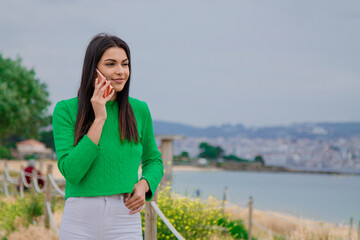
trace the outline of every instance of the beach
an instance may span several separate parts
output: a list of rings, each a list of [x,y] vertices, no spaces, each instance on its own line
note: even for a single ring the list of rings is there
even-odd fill
[[[52,175],[55,179],[59,179],[63,178],[63,177],[58,169],[56,160],[44,160],[42,161],[37,161],[37,163],[36,168],[40,170],[42,174],[45,174],[46,169],[48,164],[52,164]],[[212,167],[202,167],[183,165],[173,165],[172,170],[175,171],[179,171],[200,172],[204,172],[202,171],[213,172],[224,171],[223,169]],[[26,167],[27,165],[27,161],[25,160],[0,160],[0,170],[3,170],[4,167],[4,163],[7,162],[9,169],[12,170],[20,171],[21,167]],[[139,171],[141,171],[141,167],[140,166]]]

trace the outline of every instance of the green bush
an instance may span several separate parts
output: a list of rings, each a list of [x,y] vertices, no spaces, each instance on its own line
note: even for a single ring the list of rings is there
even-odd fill
[[[61,211],[62,212],[64,208],[65,202],[65,198],[63,196],[57,195],[55,196],[53,196],[51,200],[51,208],[53,213],[59,211]]]
[[[14,158],[11,153],[9,149],[3,146],[0,146],[0,159],[12,159]]]
[[[23,215],[26,221],[25,222],[26,225],[30,224],[37,220],[38,217],[43,215],[44,205],[44,196],[39,194],[37,194],[34,196],[28,195],[27,194],[25,198],[19,200],[19,202],[23,207],[24,214]]]
[[[248,233],[244,225],[242,220],[231,220],[227,217],[224,217],[218,220],[218,225],[223,227],[227,228],[231,236],[235,239],[248,239]],[[254,239],[256,238],[251,238]]]
[[[186,239],[207,240],[215,236],[219,239],[245,239],[243,237],[247,236],[247,232],[241,221],[230,221],[227,216],[223,213],[221,206],[221,202],[211,197],[206,200],[196,199],[182,196],[172,193],[168,188],[159,192],[157,204],[166,217],[180,234]],[[157,227],[158,239],[177,239],[159,217],[157,218]],[[143,230],[144,228],[144,212],[143,215]]]
[[[30,223],[31,224],[39,218],[43,213],[43,205],[44,197],[41,195],[32,196],[26,193],[24,198],[18,198],[14,201],[0,201],[0,232],[5,233],[4,237],[16,229],[16,220],[21,218],[23,225],[27,227]]]

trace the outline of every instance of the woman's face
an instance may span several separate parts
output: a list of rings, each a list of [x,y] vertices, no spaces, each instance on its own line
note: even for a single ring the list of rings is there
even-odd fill
[[[125,85],[128,80],[130,72],[129,69],[129,61],[126,53],[124,49],[117,47],[111,47],[106,50],[98,63],[97,67],[99,71],[103,74],[105,78],[111,82],[111,85],[114,89],[116,93],[122,91]]]

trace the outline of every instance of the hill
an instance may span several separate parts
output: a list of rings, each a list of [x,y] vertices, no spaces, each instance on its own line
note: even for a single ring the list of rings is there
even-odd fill
[[[360,122],[350,122],[330,123],[326,122],[318,123],[298,123],[285,126],[261,127],[251,127],[247,128],[241,124],[234,125],[226,124],[219,126],[212,126],[201,128],[183,124],[154,120],[154,128],[155,134],[169,134],[184,135],[188,137],[237,137],[260,138],[315,138],[319,139],[340,138],[346,138],[355,136],[360,137]]]

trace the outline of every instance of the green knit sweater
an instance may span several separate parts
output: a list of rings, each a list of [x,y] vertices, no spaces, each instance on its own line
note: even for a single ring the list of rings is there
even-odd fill
[[[65,194],[65,198],[72,197],[81,197],[113,195],[123,193],[132,193],[135,184],[138,182],[138,170],[141,159],[142,165],[142,178],[148,181],[150,190],[146,195],[146,201],[151,200],[152,196],[156,189],[163,175],[164,170],[160,153],[157,147],[154,136],[152,121],[149,109],[146,103],[133,98],[129,98],[136,120],[140,140],[137,144],[127,141],[121,143],[119,132],[118,111],[118,106],[116,101],[107,101],[106,106],[107,116],[98,145],[96,145],[86,134],[74,147],[75,131],[75,125],[78,108],[78,98],[72,98],[72,99],[60,101],[56,104],[53,114],[53,130],[55,146],[58,160],[58,168],[66,180]]]

